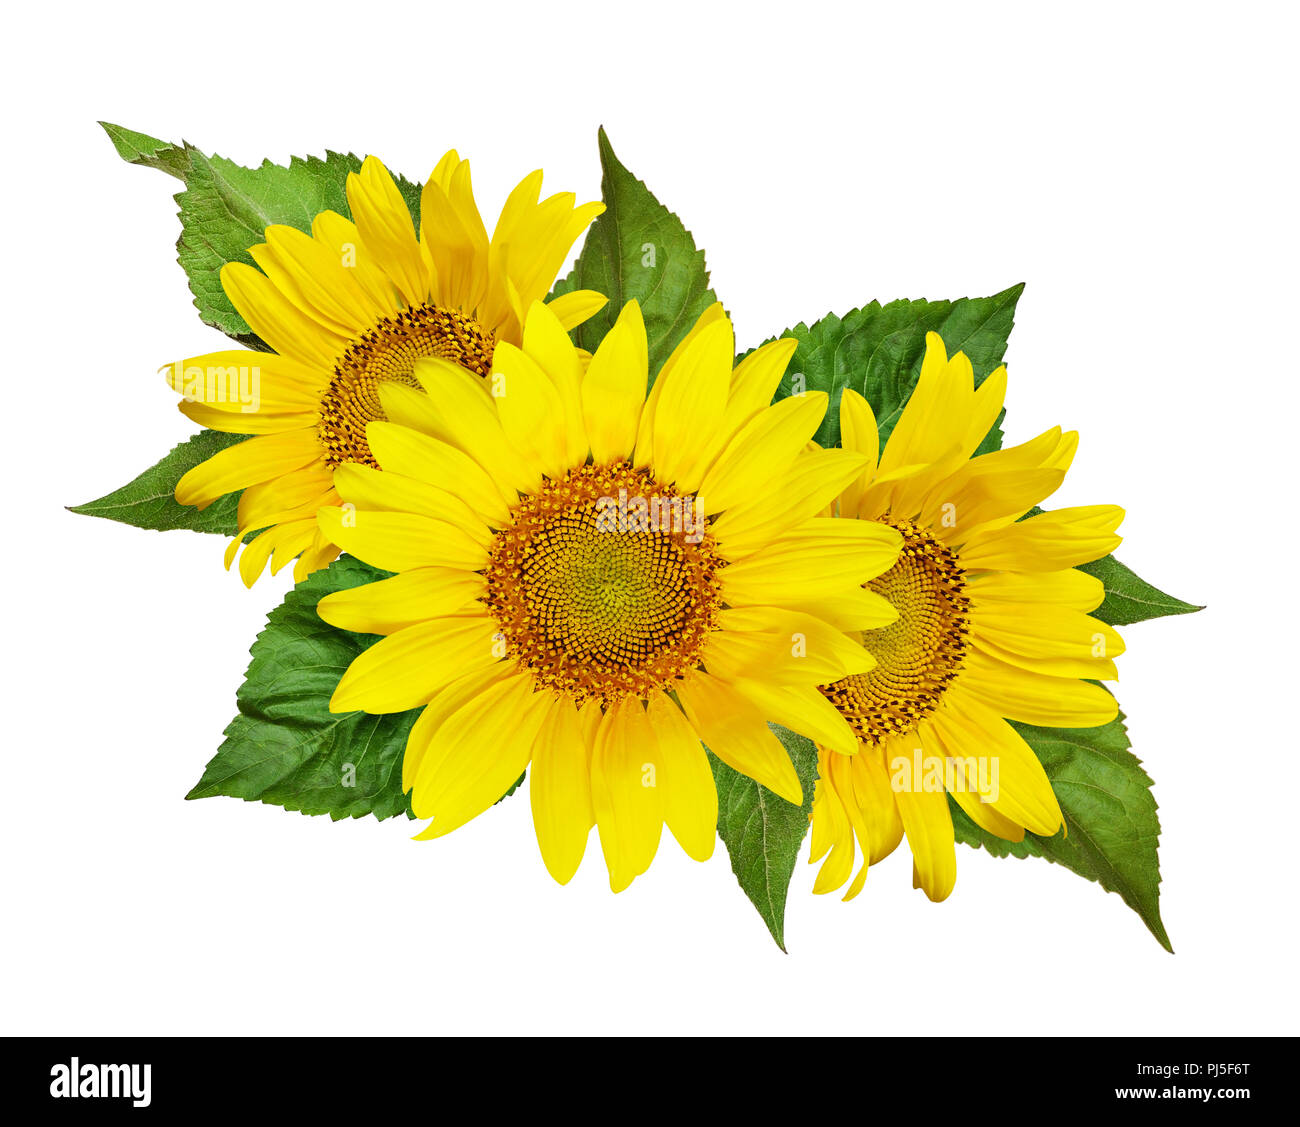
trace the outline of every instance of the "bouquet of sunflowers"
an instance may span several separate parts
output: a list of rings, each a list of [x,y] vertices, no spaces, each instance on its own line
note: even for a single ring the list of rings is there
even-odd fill
[[[785,902],[803,840],[810,832],[815,892],[858,896],[870,869],[907,841],[914,885],[936,902],[953,892],[958,841],[1002,857],[1043,857],[1117,892],[1168,948],[1158,909],[1157,809],[1108,682],[1125,647],[1116,626],[1200,609],[1160,592],[1114,558],[1124,511],[1112,503],[1045,510],[1076,456],[1078,433],[1053,426],[1014,446],[1002,445],[1007,372],[1001,364],[1022,285],[978,299],[878,301],[790,329],[742,353],[691,234],[600,138],[603,203],[541,193],[540,170],[510,192],[490,233],[473,194],[469,162],[449,151],[422,184],[393,175],[378,159],[336,154],[253,168],[107,124],[119,155],[181,179],[179,256],[203,321],[231,337],[231,348],[175,360],[162,370],[183,414],[202,428],[128,485],[74,510],[152,529],[188,529],[227,536],[224,562],[248,584],[291,565],[296,584],[254,642],[234,721],[189,797],[232,796],[333,818],[402,815],[425,823],[418,840],[446,835],[522,789],[498,816],[531,816],[545,869],[562,884],[580,867],[594,825],[612,890],[621,891],[652,864],[665,826],[690,858],[709,860],[720,837],[739,882],[783,948]]]

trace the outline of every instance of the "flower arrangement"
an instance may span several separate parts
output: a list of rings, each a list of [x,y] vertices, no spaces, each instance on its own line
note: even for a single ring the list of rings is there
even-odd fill
[[[418,839],[439,838],[481,815],[532,817],[544,868],[562,884],[582,865],[593,826],[613,892],[648,870],[667,830],[689,857],[706,862],[721,839],[739,882],[783,950],[785,902],[803,840],[811,834],[812,890],[853,896],[906,838],[915,886],[936,902],[954,891],[958,842],[1003,857],[1042,857],[1117,892],[1168,949],[1158,910],[1157,808],[1110,689],[1125,644],[1115,627],[1200,609],[1156,590],[1113,557],[1124,510],[1112,504],[1045,508],[1075,459],[1080,437],[1055,425],[1013,446],[1003,445],[1007,343],[1022,285],[979,298],[872,302],[741,350],[691,233],[600,140],[603,203],[543,193],[541,171],[518,182],[490,233],[475,198],[468,161],[449,151],[422,183],[395,176],[376,158],[336,154],[251,168],[108,124],[118,155],[181,179],[179,256],[202,320],[232,338],[231,348],[174,360],[161,369],[183,415],[202,428],[127,485],[73,510],[156,530],[186,529],[228,537],[224,563],[248,584],[291,565],[295,585],[257,638],[226,737],[187,797],[231,796],[334,819],[403,816],[425,822]]]

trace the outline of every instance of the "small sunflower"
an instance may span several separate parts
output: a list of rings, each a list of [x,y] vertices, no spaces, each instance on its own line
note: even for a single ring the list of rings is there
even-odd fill
[[[604,206],[593,202],[576,207],[572,192],[539,200],[542,172],[530,174],[510,194],[490,239],[473,197],[469,163],[450,150],[422,188],[419,231],[394,180],[379,160],[370,156],[345,184],[353,221],[329,210],[315,216],[310,235],[283,224],[265,228],[265,242],[249,249],[258,267],[232,262],[221,269],[221,283],[230,301],[272,352],[223,351],[190,358],[165,368],[170,384],[186,398],[179,407],[188,417],[210,429],[257,436],[222,451],[187,473],[176,486],[176,500],[203,508],[224,494],[239,490],[238,533],[225,555],[228,568],[248,532],[262,530],[241,553],[240,574],[250,587],[270,559],[273,573],[297,556],[296,581],[331,561],[339,552],[315,524],[316,508],[339,501],[332,478],[341,464],[377,464],[366,438],[366,423],[384,417],[379,388],[390,383],[416,388],[415,363],[425,357],[439,357],[483,378],[490,370],[496,346],[520,343],[526,308],[547,293],[573,244]],[[603,295],[577,290],[549,303],[566,329],[582,322],[606,304]]]
[[[331,710],[381,713],[423,708],[405,747],[403,782],[418,817],[433,819],[420,838],[446,835],[492,805],[526,769],[538,842],[547,868],[562,883],[575,873],[595,824],[615,892],[649,868],[665,823],[689,856],[703,861],[713,853],[717,792],[701,740],[723,761],[796,804],[803,794],[789,757],[767,724],[774,721],[850,754],[857,736],[817,686],[871,670],[874,662],[846,632],[884,626],[896,617],[888,603],[863,585],[893,565],[903,537],[889,526],[817,516],[866,464],[863,455],[809,446],[828,403],[822,392],[770,402],[796,342],[772,341],[734,367],[733,329],[718,304],[707,311],[665,364],[649,395],[646,328],[633,301],[586,364],[553,311],[538,303],[528,311],[521,347],[499,343],[488,382],[439,360],[419,360],[414,371],[431,395],[391,382],[378,389],[388,421],[371,422],[365,433],[383,471],[362,463],[339,467],[334,481],[346,504],[322,509],[317,517],[326,539],[395,577],[327,596],[318,613],[340,629],[385,635],[352,663],[332,695]]]
[[[948,359],[942,340],[931,332],[917,385],[881,453],[876,420],[865,398],[845,390],[840,411],[844,448],[864,454],[868,464],[838,498],[839,518],[894,529],[904,544],[896,564],[868,585],[900,611],[895,623],[863,633],[863,645],[878,659],[874,669],[828,683],[822,691],[852,726],[861,746],[850,756],[823,746],[813,808],[811,862],[826,856],[813,890],[824,893],[843,886],[853,869],[855,836],[864,861],[845,898],[860,892],[869,866],[889,854],[906,834],[914,861],[914,883],[936,902],[949,895],[956,877],[954,838],[947,794],[983,829],[1007,840],[1056,833],[1063,819],[1043,766],[1007,720],[1069,728],[1102,725],[1117,716],[1115,698],[1089,680],[1113,679],[1123,643],[1114,629],[1089,615],[1104,599],[1101,582],[1074,567],[1105,555],[1118,546],[1123,509],[1106,505],[1065,508],[1020,519],[1061,485],[1077,446],[1077,433],[1054,428],[1019,446],[971,458],[1002,409],[1007,373],[1000,367],[976,389],[970,362],[961,352]]]

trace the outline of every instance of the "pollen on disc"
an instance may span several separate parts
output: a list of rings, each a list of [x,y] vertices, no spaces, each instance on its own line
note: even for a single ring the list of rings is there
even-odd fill
[[[649,473],[619,462],[612,466],[583,466],[544,486],[516,506],[510,527],[499,533],[490,551],[485,601],[497,620],[510,656],[541,684],[582,703],[592,698],[608,705],[628,695],[646,696],[671,684],[700,663],[700,651],[722,605],[719,575],[722,565],[709,532],[693,527],[691,499],[655,482]],[[631,517],[615,518],[613,502],[620,497],[632,500]]]

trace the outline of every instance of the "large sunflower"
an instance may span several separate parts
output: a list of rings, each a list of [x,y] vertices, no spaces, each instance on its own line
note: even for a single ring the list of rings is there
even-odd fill
[[[947,791],[978,826],[1007,840],[1057,832],[1063,818],[1042,765],[1007,719],[1061,727],[1095,727],[1116,717],[1116,703],[1110,693],[1086,680],[1112,679],[1123,642],[1112,628],[1087,614],[1103,600],[1102,583],[1075,568],[1116,548],[1123,511],[1114,505],[1065,508],[1020,519],[1060,485],[1077,447],[1077,433],[1054,428],[1019,446],[971,458],[1002,409],[1006,372],[999,367],[976,390],[970,361],[960,352],[949,359],[939,335],[930,333],[919,380],[880,457],[876,421],[867,400],[847,389],[840,403],[843,446],[866,456],[868,464],[838,498],[838,517],[896,530],[904,542],[897,564],[868,585],[899,609],[897,622],[863,634],[864,646],[878,659],[875,669],[831,682],[822,690],[854,728],[860,746],[855,756],[823,746],[813,809],[812,862],[828,854],[813,889],[823,893],[843,886],[853,869],[855,836],[864,861],[845,898],[860,892],[868,867],[890,853],[906,833],[914,861],[914,882],[933,900],[944,900],[955,884],[955,847]]]
[[[247,533],[264,530],[246,546],[239,563],[244,583],[252,585],[270,558],[273,572],[297,556],[294,577],[298,581],[339,554],[314,521],[317,507],[339,502],[332,478],[340,464],[377,464],[366,438],[366,423],[384,417],[378,389],[389,382],[416,388],[414,366],[421,357],[440,357],[482,377],[488,373],[498,343],[520,344],[524,311],[547,292],[575,241],[604,205],[595,202],[576,207],[572,192],[539,200],[542,172],[531,173],[509,195],[490,240],[473,198],[469,164],[452,151],[443,157],[422,189],[418,233],[398,186],[379,160],[370,156],[346,182],[352,220],[326,210],[313,219],[311,235],[282,224],[265,228],[265,242],[249,250],[260,270],[241,262],[224,265],[220,280],[230,301],[272,352],[225,351],[189,358],[166,368],[171,385],[185,396],[180,410],[207,428],[257,436],[226,449],[188,472],[176,486],[176,500],[203,508],[224,494],[243,489],[238,508],[238,535],[225,554],[228,568]],[[590,291],[576,291],[550,303],[562,325],[572,328],[600,309],[606,298]]]
[[[520,347],[498,344],[489,383],[438,360],[417,361],[415,375],[434,395],[389,382],[378,389],[388,421],[369,423],[366,438],[384,470],[357,463],[336,470],[336,486],[347,504],[321,509],[318,520],[327,540],[396,576],[322,599],[320,616],[343,629],[387,635],[354,660],[333,694],[331,710],[384,713],[423,708],[406,745],[402,776],[418,817],[434,819],[420,838],[443,836],[494,804],[527,767],[533,815],[543,860],[557,881],[573,876],[595,823],[615,892],[650,865],[665,822],[689,856],[703,860],[713,850],[718,798],[701,739],[719,758],[794,803],[802,790],[787,753],[767,725],[773,720],[848,754],[857,738],[817,686],[871,669],[872,659],[844,632],[883,626],[896,616],[885,600],[862,586],[894,564],[903,537],[885,525],[817,517],[865,464],[863,455],[808,447],[828,404],[821,392],[769,403],[796,342],[779,340],[756,350],[733,370],[734,334],[719,305],[707,311],[666,363],[647,397],[647,341],[639,307],[630,302],[586,366],[553,310],[533,304]]]

